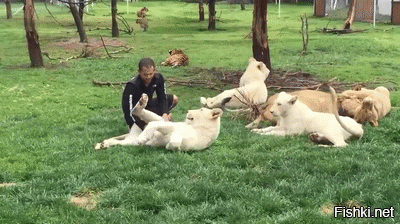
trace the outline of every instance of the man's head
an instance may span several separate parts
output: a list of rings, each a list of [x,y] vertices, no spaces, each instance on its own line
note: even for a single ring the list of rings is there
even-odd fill
[[[157,70],[156,69],[155,64],[153,60],[149,58],[143,58],[145,59],[141,59],[139,63],[139,71],[138,69],[139,75],[144,82],[145,84],[149,84],[153,78]]]

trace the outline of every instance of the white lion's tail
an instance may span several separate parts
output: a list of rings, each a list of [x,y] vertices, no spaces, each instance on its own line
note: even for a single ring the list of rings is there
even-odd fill
[[[351,134],[357,137],[361,138],[363,135],[363,131],[362,127],[358,130],[356,130],[352,129],[345,124],[340,117],[338,113],[337,104],[337,97],[335,89],[330,86],[329,85],[329,89],[331,94],[333,105],[333,112],[334,114],[336,119],[342,127],[344,129]]]
[[[221,102],[221,108],[223,111],[234,112],[245,112],[249,111],[250,113],[251,109],[250,108],[246,108],[234,109],[230,109],[226,107],[226,103],[227,103],[233,98],[231,97],[226,97],[228,98],[224,98]]]

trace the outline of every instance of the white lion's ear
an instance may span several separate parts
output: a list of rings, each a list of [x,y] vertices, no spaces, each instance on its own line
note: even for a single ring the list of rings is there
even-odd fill
[[[249,59],[249,63],[254,62],[252,61],[256,61],[256,59],[252,57]]]
[[[298,97],[297,96],[293,96],[290,100],[289,103],[292,105],[297,101]]]
[[[204,97],[200,97],[200,101],[203,106],[205,106],[207,103],[207,99]]]
[[[210,119],[215,119],[222,116],[223,112],[220,108],[216,108],[212,109],[212,118]]]

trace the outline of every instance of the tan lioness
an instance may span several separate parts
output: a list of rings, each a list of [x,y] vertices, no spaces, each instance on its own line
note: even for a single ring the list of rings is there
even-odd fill
[[[353,90],[349,90],[345,91],[339,95],[339,104],[342,109],[343,113],[351,117],[354,117],[355,120],[361,124],[368,123],[372,124],[374,126],[378,126],[378,120],[382,118],[388,114],[391,110],[390,93],[388,89],[382,86],[380,86],[372,90],[364,88],[357,88]]]

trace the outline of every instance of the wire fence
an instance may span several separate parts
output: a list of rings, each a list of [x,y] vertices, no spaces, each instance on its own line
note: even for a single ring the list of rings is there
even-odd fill
[[[373,22],[375,18],[375,22],[391,22],[392,4],[392,0],[364,0],[356,2],[355,13],[355,21]],[[349,9],[351,0],[325,0],[325,8],[326,16],[330,18],[337,19],[344,19],[347,17],[347,13]]]

